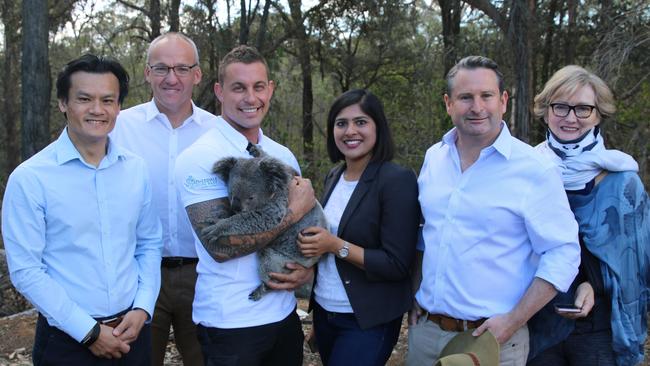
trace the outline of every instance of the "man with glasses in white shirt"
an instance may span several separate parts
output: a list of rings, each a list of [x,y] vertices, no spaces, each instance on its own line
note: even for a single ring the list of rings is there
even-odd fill
[[[203,365],[203,358],[196,334],[196,327],[192,320],[192,304],[197,276],[196,267],[198,260],[191,226],[178,196],[174,172],[176,157],[208,130],[216,125],[216,116],[196,106],[192,101],[193,87],[199,84],[202,76],[197,48],[194,42],[184,34],[171,32],[162,35],[151,42],[147,54],[147,63],[144,70],[145,78],[150,85],[153,93],[153,100],[122,111],[119,116],[116,127],[111,136],[116,142],[144,158],[147,163],[153,186],[153,202],[162,222],[164,245],[161,266],[161,287],[152,322],[152,365],[163,365],[166,347],[171,326],[173,326],[175,342],[185,365]]]

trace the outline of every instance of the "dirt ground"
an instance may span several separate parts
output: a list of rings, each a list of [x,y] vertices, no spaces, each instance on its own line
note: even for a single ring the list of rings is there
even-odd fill
[[[24,366],[31,365],[31,347],[32,347],[37,314],[33,309],[22,313],[0,319],[0,337],[3,341],[0,344],[0,366]],[[406,323],[404,323],[401,331],[400,338],[387,365],[392,366],[403,365],[406,352]],[[165,365],[174,366],[181,366],[183,365],[180,357],[173,342],[173,333],[167,348],[165,360]],[[322,365],[317,354],[310,351],[305,343],[304,350],[304,366],[320,366]],[[304,333],[309,334],[311,327],[311,314],[302,319]],[[307,303],[303,300],[299,300],[299,309],[307,310]]]
[[[31,350],[37,313],[33,309],[25,312],[4,318],[0,318],[0,337],[3,341],[0,344],[0,366],[24,366],[31,365]],[[398,342],[387,364],[389,366],[394,366],[403,365],[407,348],[407,334],[406,321],[404,321]],[[173,343],[173,334],[168,344],[165,365],[172,366],[182,366],[182,362],[178,353]],[[322,366],[318,354],[312,353],[305,344],[304,351],[304,366]],[[308,335],[311,328],[311,316],[303,317],[303,332]],[[306,302],[302,300],[299,303],[299,309],[306,309]],[[646,342],[646,355],[650,354],[650,344]],[[647,360],[641,365],[646,366],[650,366],[650,362]]]

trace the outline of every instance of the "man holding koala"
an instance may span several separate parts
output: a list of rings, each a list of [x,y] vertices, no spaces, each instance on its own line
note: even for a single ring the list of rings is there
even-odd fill
[[[297,160],[287,148],[264,136],[260,127],[263,119],[268,111],[275,84],[268,77],[268,67],[263,57],[252,47],[238,46],[226,55],[220,63],[218,81],[213,89],[221,105],[222,113],[215,128],[207,132],[179,156],[176,165],[176,178],[179,183],[180,195],[194,229],[199,262],[197,267],[198,277],[193,308],[193,321],[198,324],[198,335],[207,364],[215,365],[301,365],[303,336],[300,322],[295,312],[296,302],[292,290],[312,279],[312,270],[288,262],[287,267],[293,270],[290,274],[275,274],[268,285],[275,290],[255,302],[247,297],[259,285],[258,262],[255,252],[270,242],[312,209],[316,202],[310,180],[295,177],[289,187],[289,208],[279,225],[268,231],[243,235],[224,236],[211,240],[206,234],[210,226],[231,215],[226,184],[212,173],[213,163],[225,157],[250,157],[251,144],[259,146],[268,154],[280,160],[299,172]]]

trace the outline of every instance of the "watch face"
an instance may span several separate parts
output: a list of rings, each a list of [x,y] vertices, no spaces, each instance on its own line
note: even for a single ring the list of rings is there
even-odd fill
[[[348,256],[349,252],[349,250],[347,246],[342,247],[344,248],[339,249],[339,251],[338,253],[340,258],[346,258]]]

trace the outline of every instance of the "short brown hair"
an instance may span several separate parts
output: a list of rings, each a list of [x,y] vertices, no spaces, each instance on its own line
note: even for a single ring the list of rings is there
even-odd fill
[[[452,96],[453,82],[458,72],[462,69],[472,70],[482,68],[488,69],[493,71],[497,77],[498,87],[501,94],[505,91],[505,84],[504,77],[496,62],[484,56],[468,56],[462,59],[449,70],[446,76],[447,88],[447,95]]]
[[[612,116],[615,112],[616,108],[612,91],[602,79],[593,73],[577,65],[568,65],[557,71],[546,83],[542,91],[534,97],[534,115],[539,118],[543,119],[546,117],[550,104],[556,98],[560,96],[569,96],[574,94],[580,88],[586,86],[590,86],[593,90],[595,94],[595,101],[596,109],[603,120]]]
[[[221,84],[225,78],[225,72],[228,65],[235,63],[251,64],[257,62],[261,62],[265,67],[267,74],[267,79],[269,76],[269,70],[267,62],[256,48],[245,45],[240,45],[233,49],[224,56],[219,65],[218,80]]]

